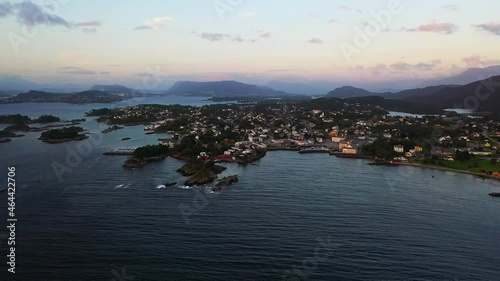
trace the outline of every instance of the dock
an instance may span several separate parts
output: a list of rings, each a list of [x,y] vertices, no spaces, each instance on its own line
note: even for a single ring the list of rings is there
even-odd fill
[[[107,152],[103,153],[103,155],[121,156],[129,156],[133,155],[133,154],[136,149],[137,148],[116,148],[118,149],[113,149]]]
[[[341,158],[358,159],[373,160],[374,158],[370,156],[368,156],[357,154],[346,154],[341,152],[335,151],[331,152],[330,151],[330,155],[337,156],[335,157]]]
[[[307,153],[329,153],[330,151],[330,149],[325,147],[309,147],[311,148],[307,148],[299,150],[298,152],[302,154]]]

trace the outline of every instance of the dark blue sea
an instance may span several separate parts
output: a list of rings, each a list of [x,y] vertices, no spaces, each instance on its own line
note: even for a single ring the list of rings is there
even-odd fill
[[[214,194],[209,187],[189,189],[180,184],[171,188],[156,188],[163,183],[186,180],[175,171],[184,163],[170,158],[138,170],[126,171],[121,166],[125,157],[102,156],[103,152],[115,147],[132,147],[157,143],[161,135],[145,135],[142,126],[130,127],[104,135],[99,133],[102,128],[91,118],[81,125],[93,134],[89,140],[53,145],[38,141],[39,133],[31,133],[0,146],[0,174],[6,184],[7,167],[16,166],[16,275],[7,272],[7,194],[0,195],[0,255],[4,257],[0,270],[0,280],[60,281],[97,280],[115,281],[132,280],[416,280],[500,280],[500,200],[489,196],[488,192],[500,192],[500,183],[457,173],[415,168],[376,167],[363,160],[340,159],[324,154],[299,154],[295,152],[271,152],[256,164],[247,166],[229,165],[223,175],[239,174],[240,182]],[[82,118],[85,111],[106,105],[20,104],[16,105],[0,105],[0,114],[22,113],[34,117],[44,114],[52,114],[67,119]],[[197,98],[177,98],[177,100],[145,99],[135,103],[175,103],[201,105],[207,103]],[[128,141],[120,141],[125,137],[133,138]]]

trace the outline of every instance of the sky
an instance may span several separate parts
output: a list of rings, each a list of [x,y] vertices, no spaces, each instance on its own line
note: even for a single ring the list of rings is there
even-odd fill
[[[6,1],[0,0],[0,77],[16,77],[40,83],[108,84],[117,83],[133,86],[152,78],[159,83],[147,83],[162,88],[177,80],[192,80],[201,81],[232,80],[262,84],[275,80],[289,82],[340,81],[345,84],[360,81],[378,83],[428,79],[453,75],[471,67],[483,67],[500,64],[500,22],[498,15],[500,4],[499,0],[422,0],[418,1],[394,0],[360,0],[356,1],[318,0],[310,1],[300,0],[149,0],[143,1],[121,0],[82,0]]]

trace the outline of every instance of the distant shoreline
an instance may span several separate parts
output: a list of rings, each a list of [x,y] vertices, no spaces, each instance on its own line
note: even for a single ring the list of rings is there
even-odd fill
[[[431,165],[422,164],[414,163],[395,163],[396,165],[401,166],[408,166],[421,168],[437,170],[454,172],[471,175],[487,179],[492,179],[500,181],[500,177],[497,177],[490,175],[474,172],[464,170],[460,170],[446,167]]]

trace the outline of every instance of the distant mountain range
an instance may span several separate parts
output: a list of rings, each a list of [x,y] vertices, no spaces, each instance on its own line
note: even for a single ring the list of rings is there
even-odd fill
[[[450,88],[459,87],[456,85],[441,85],[437,86],[431,86],[423,88],[412,89],[404,90],[396,93],[392,93],[378,94],[386,98],[401,100],[413,97],[421,97],[430,95],[435,93],[445,88]]]
[[[91,90],[69,94],[61,93],[53,93],[41,91],[31,90],[25,93],[21,93],[16,96],[0,100],[0,103],[22,103],[26,102],[49,103],[73,103],[77,104],[96,103],[112,103],[120,101],[124,99],[123,97],[113,94],[107,92]]]
[[[390,99],[399,100],[407,99],[407,98],[415,96],[419,97],[428,95],[433,94],[439,91],[444,88],[452,87],[459,87],[455,85],[441,85],[439,86],[431,86],[423,88],[413,89],[404,90],[399,92],[394,93],[390,92],[382,93],[372,92],[359,88],[348,86],[341,87],[334,90],[325,95],[326,98],[347,98],[358,97],[375,96],[379,96]]]
[[[471,109],[480,112],[493,112],[500,113],[500,76],[495,76],[482,80],[467,84],[468,85],[453,87],[446,87],[432,94],[424,96],[412,96],[404,100],[418,102],[424,104],[429,104],[438,105],[449,108],[462,108]]]
[[[495,66],[491,66],[483,68],[471,68],[458,75],[442,79],[438,79],[427,81],[424,85],[428,86],[445,85],[464,85],[488,78],[494,76],[500,75],[500,64]]]
[[[327,94],[324,98],[364,98],[379,97],[391,101],[401,101],[419,105],[446,108],[466,108],[473,109],[480,112],[500,112],[500,76],[494,76],[487,79],[478,81],[461,86],[455,85],[449,85],[431,86],[424,88],[406,90],[396,93],[375,93],[367,91],[363,89],[347,86],[335,89]],[[403,103],[395,104],[391,102],[385,102],[392,107],[397,105],[407,107]],[[371,101],[376,101],[378,105],[382,106],[385,104],[376,98]],[[360,101],[368,101],[369,99],[363,99]]]
[[[463,85],[489,77],[497,75],[500,75],[500,65],[481,68],[472,68],[468,69],[462,73],[449,77],[430,80],[416,79],[411,79],[380,81],[364,81],[358,78],[356,82],[350,83],[339,77],[334,76],[328,80],[318,80],[307,82],[302,82],[295,80],[285,82],[274,80],[270,82],[252,82],[260,89],[250,92],[259,94],[262,89],[274,90],[279,92],[304,95],[323,96],[329,92],[330,90],[339,86],[353,84],[357,87],[367,89],[373,92],[381,93],[398,92],[403,89],[420,88],[425,88],[430,86],[449,85]],[[68,82],[55,82],[39,83],[28,80],[18,75],[0,75],[0,90],[17,93],[26,92],[30,90],[36,90],[48,92],[65,93],[72,93],[88,90],[90,85]],[[100,90],[110,92],[130,92],[129,87],[120,85],[95,85],[90,88],[92,90]],[[140,90],[144,93],[155,94],[160,94],[165,93],[166,86],[172,85],[174,81],[168,80],[159,85],[156,90]],[[226,87],[219,88],[214,90],[209,87],[207,91],[219,91],[226,95]],[[132,85],[143,85],[139,82],[125,80]],[[220,83],[218,82],[200,82],[203,83]],[[202,87],[200,91],[204,92],[206,89]],[[222,82],[235,82],[233,81],[219,81]],[[177,82],[177,84],[186,82]]]
[[[90,88],[91,91],[100,91],[109,93],[114,94],[122,94],[128,96],[134,96],[143,95],[142,91],[132,89],[122,85],[118,85],[116,84],[114,85],[95,85]]]
[[[171,95],[196,96],[217,97],[274,97],[286,95],[290,95],[289,93],[282,91],[277,91],[268,87],[252,85],[234,81],[199,82],[183,81],[178,81],[170,89],[166,91],[166,94]]]

